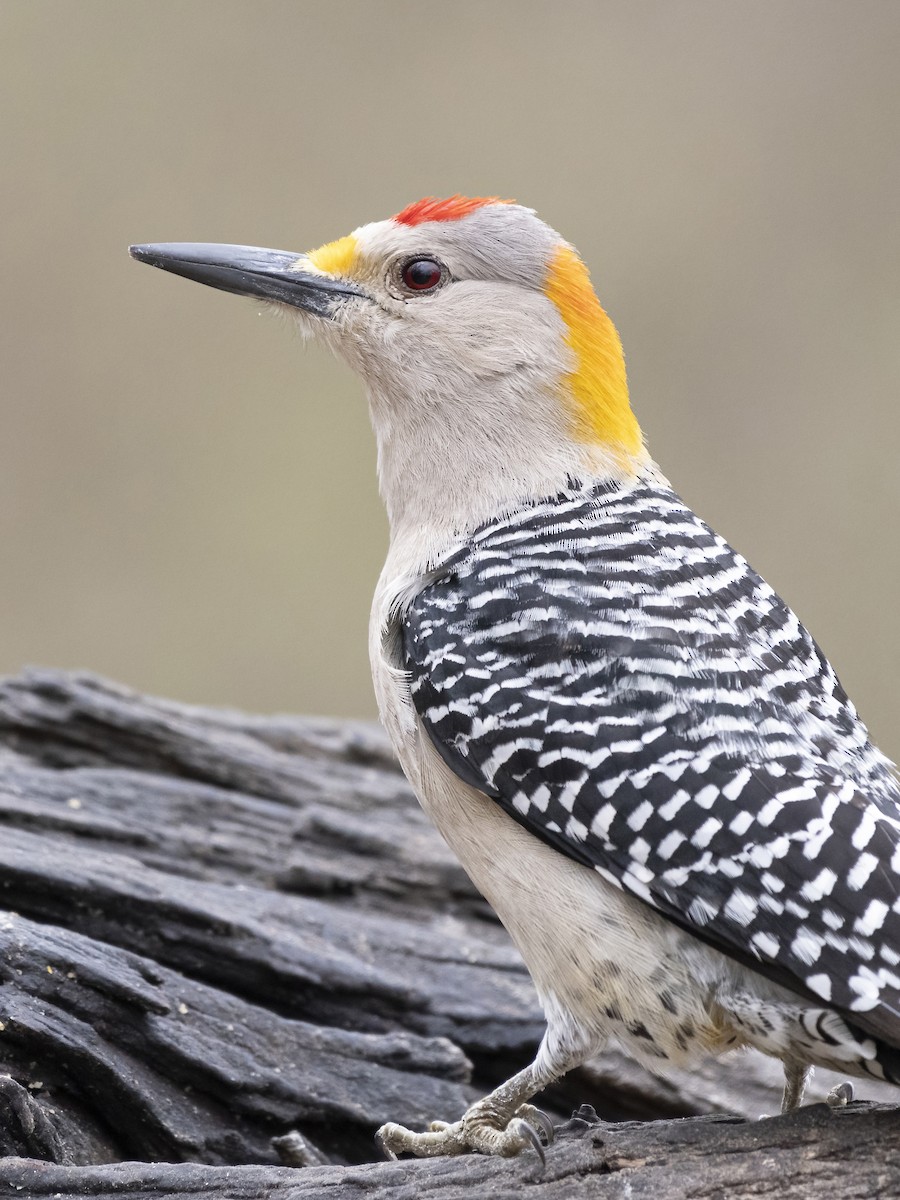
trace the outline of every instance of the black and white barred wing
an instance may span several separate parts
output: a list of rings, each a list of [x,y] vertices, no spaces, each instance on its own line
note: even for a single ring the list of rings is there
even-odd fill
[[[855,1013],[858,1025],[900,1045],[900,792],[886,760],[876,751],[829,666],[795,616],[746,563],[667,490],[648,486],[621,493],[576,494],[540,505],[479,531],[416,598],[404,619],[403,636],[414,704],[437,749],[459,776],[491,797],[537,836],[663,912],[667,917],[791,988]]]

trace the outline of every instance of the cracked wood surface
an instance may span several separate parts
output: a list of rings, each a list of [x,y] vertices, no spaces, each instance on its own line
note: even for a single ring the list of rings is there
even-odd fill
[[[688,1120],[617,1124],[572,1119],[561,1129],[543,1170],[534,1155],[506,1161],[475,1156],[294,1170],[282,1167],[125,1164],[74,1169],[13,1158],[0,1162],[0,1189],[35,1197],[83,1196],[103,1200],[185,1200],[200,1193],[209,1200],[335,1200],[413,1200],[430,1195],[445,1200],[469,1200],[480,1194],[503,1200],[524,1196],[539,1200],[751,1200],[775,1196],[782,1200],[893,1200],[900,1192],[900,1142],[895,1107],[854,1105],[834,1113],[821,1103],[793,1115],[751,1123],[736,1118],[699,1117]]]
[[[625,1179],[635,1196],[752,1196],[771,1193],[770,1167],[786,1187],[829,1186],[831,1196],[900,1195],[893,1147],[897,1113],[857,1104],[837,1116],[817,1107],[794,1117],[744,1125],[729,1119],[777,1111],[780,1067],[753,1054],[657,1080],[613,1050],[552,1089],[542,1102],[559,1120],[585,1101],[610,1120],[718,1115],[722,1119],[590,1127],[575,1121],[548,1152],[547,1169],[538,1180],[534,1155],[512,1163],[473,1158],[426,1163],[373,1163],[372,1131],[389,1118],[420,1127],[433,1117],[454,1118],[468,1102],[531,1058],[543,1027],[530,980],[502,930],[417,806],[379,729],[363,723],[244,715],[143,697],[92,676],[40,670],[0,683],[0,1156],[0,1187],[18,1195],[234,1196],[471,1195],[473,1187],[489,1187],[491,1195],[622,1196]],[[270,1139],[296,1128],[312,1154],[334,1165],[282,1168]],[[745,1162],[747,1175],[724,1191],[704,1190],[702,1180]],[[893,1102],[894,1091],[870,1085],[863,1095]],[[810,1098],[821,1098],[835,1079],[822,1073]],[[782,1196],[824,1195],[825,1190],[780,1190]],[[869,1191],[847,1191],[865,1176]]]

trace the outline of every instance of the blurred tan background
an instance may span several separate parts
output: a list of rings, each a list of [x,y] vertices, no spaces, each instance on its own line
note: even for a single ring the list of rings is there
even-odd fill
[[[423,194],[496,193],[529,203],[580,248],[626,343],[635,405],[655,453],[679,490],[790,600],[828,652],[884,749],[900,756],[900,471],[900,5],[894,0],[488,0],[77,0],[0,1],[0,366],[0,672],[15,672],[26,662],[93,669],[168,696],[254,708],[372,715],[366,648],[367,607],[387,539],[374,478],[374,454],[360,388],[348,370],[252,305],[130,262],[127,243],[157,240],[234,241],[300,251],[391,213]]]

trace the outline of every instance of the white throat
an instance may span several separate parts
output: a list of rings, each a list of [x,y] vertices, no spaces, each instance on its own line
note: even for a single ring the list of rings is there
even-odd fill
[[[400,330],[373,354],[363,343],[341,349],[365,380],[377,446],[380,490],[388,513],[392,541],[418,547],[417,569],[427,570],[456,543],[491,518],[572,486],[573,481],[624,476],[622,463],[609,451],[577,441],[567,419],[568,406],[560,401],[561,389],[573,363],[558,313],[542,294],[518,293],[515,307],[494,309],[491,332],[486,335],[475,305],[460,304],[452,326],[459,334],[449,342],[429,338],[407,343]]]

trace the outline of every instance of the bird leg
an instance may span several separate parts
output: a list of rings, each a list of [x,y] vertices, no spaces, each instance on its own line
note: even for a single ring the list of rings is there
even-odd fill
[[[811,1066],[806,1063],[787,1059],[783,1064],[785,1078],[781,1109],[782,1114],[791,1112],[800,1107],[812,1070]]]
[[[416,1133],[396,1123],[385,1124],[376,1132],[376,1140],[387,1158],[393,1159],[402,1152],[422,1157],[464,1154],[472,1151],[511,1158],[531,1145],[544,1160],[543,1146],[553,1140],[553,1127],[548,1117],[526,1101],[565,1072],[538,1065],[540,1058],[469,1108],[459,1121],[452,1123],[434,1121],[426,1132]]]

